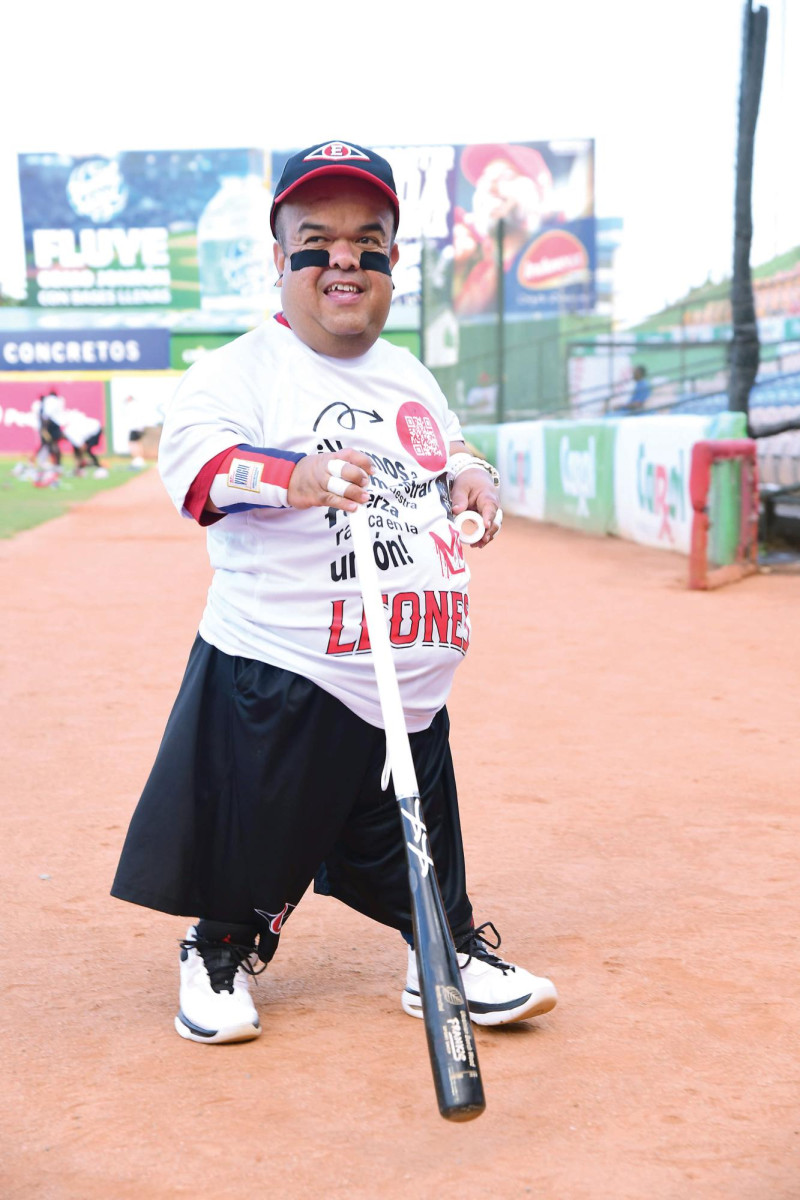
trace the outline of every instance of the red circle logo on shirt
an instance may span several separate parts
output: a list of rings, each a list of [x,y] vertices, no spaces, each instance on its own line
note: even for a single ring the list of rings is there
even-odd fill
[[[416,401],[408,401],[403,404],[398,412],[396,425],[399,438],[403,446],[421,466],[433,471],[440,472],[446,467],[447,455],[443,437],[438,426],[426,408]]]

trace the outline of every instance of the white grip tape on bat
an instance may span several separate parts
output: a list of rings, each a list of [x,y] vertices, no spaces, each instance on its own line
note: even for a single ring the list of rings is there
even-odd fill
[[[454,517],[454,523],[461,539],[466,544],[471,545],[481,540],[485,533],[485,524],[480,514],[474,511],[467,510]]]

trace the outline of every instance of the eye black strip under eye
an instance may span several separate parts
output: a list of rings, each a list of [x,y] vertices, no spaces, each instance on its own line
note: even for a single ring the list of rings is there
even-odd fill
[[[365,251],[361,253],[360,264],[362,270],[371,270],[391,276],[391,266],[389,257],[381,252]]]
[[[296,252],[290,256],[291,268],[293,272],[308,267],[321,267],[325,268],[329,267],[329,251],[320,249],[309,249]]]
[[[292,271],[302,270],[307,267],[319,267],[326,268],[330,266],[329,252],[321,249],[310,249],[296,252],[289,257]],[[380,252],[368,251],[363,251],[360,258],[360,269],[374,271],[391,276],[391,264],[388,256]]]

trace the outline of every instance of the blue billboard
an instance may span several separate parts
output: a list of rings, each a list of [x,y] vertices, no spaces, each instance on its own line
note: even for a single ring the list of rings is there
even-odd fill
[[[218,150],[128,151],[108,155],[20,154],[18,160],[27,271],[27,304],[40,308],[166,309],[257,310],[266,296],[270,238],[263,151],[248,149]]]

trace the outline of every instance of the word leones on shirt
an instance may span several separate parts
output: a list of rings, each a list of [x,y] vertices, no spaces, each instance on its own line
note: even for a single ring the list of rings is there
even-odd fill
[[[382,600],[390,615],[389,635],[391,644],[398,649],[419,644],[453,649],[465,655],[469,645],[469,597],[465,592],[445,590],[426,590],[422,592],[402,591],[390,597],[384,592]],[[362,600],[352,597],[332,601],[328,644],[325,653],[329,655],[349,655],[367,652],[371,649]]]

